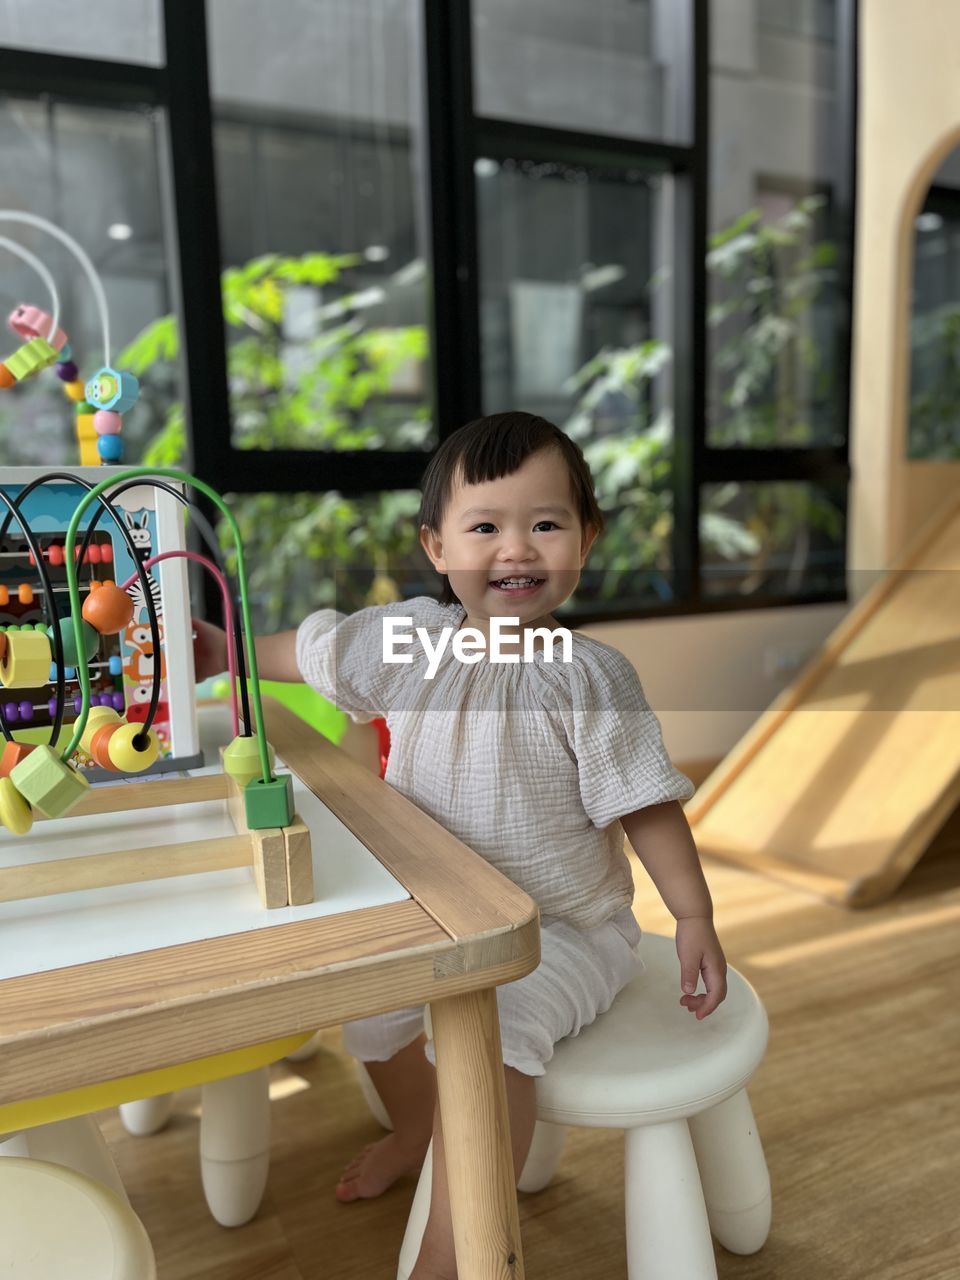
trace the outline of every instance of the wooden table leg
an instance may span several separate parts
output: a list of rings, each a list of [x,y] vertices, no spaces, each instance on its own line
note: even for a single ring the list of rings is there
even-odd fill
[[[450,1200],[459,1280],[523,1280],[524,1276],[495,991],[491,988],[432,1002],[431,1011]]]

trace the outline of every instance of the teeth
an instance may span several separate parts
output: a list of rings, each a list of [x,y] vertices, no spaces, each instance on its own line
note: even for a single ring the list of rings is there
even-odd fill
[[[526,577],[528,578],[510,578],[498,580],[498,585],[503,586],[517,586],[521,587],[535,584],[539,579]]]

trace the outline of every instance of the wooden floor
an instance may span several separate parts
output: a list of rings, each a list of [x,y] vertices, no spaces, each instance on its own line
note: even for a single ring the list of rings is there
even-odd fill
[[[727,957],[758,988],[771,1018],[771,1046],[750,1091],[773,1182],[774,1224],[768,1244],[760,1254],[744,1259],[717,1249],[720,1280],[957,1280],[960,1274],[960,994],[957,941],[960,936],[960,853],[923,861],[893,901],[856,913],[828,906],[800,892],[716,863],[706,864]],[[414,1183],[409,1179],[379,1200],[341,1208],[331,1194],[340,1167],[380,1132],[366,1110],[335,1031],[330,1031],[313,1061],[275,1068],[272,1163],[267,1195],[255,1221],[232,1232],[216,1227],[205,1208],[198,1174],[196,1094],[181,1094],[169,1129],[148,1139],[126,1136],[114,1113],[100,1117],[134,1205],[154,1242],[162,1280],[392,1280]],[[520,1198],[528,1280],[604,1280],[625,1277],[621,1141],[615,1132],[572,1131],[555,1183],[542,1194]],[[646,929],[669,932],[669,917],[639,870],[637,914]]]

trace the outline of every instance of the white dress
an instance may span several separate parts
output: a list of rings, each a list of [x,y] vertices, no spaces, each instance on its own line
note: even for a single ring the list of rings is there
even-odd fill
[[[634,886],[618,818],[648,805],[690,798],[695,788],[671,763],[664,748],[659,722],[647,703],[634,668],[619,651],[574,631],[571,662],[562,662],[560,645],[549,663],[540,650],[532,662],[462,664],[448,646],[433,679],[425,679],[429,659],[418,641],[405,650],[414,660],[405,666],[383,660],[383,617],[411,618],[410,632],[423,626],[436,646],[443,628],[459,629],[465,619],[462,607],[421,598],[364,609],[348,617],[329,609],[310,614],[297,631],[297,663],[305,681],[358,721],[384,716],[392,738],[385,780],[501,871],[535,900],[541,911],[543,960],[535,973],[498,990],[505,1062],[539,1075],[555,1041],[589,1023],[642,967],[636,950],[640,934],[630,912]],[[344,1030],[349,1049],[365,1060],[386,1058],[418,1035],[422,1011],[403,1011],[352,1024]],[[510,1019],[519,1020],[514,1038]]]

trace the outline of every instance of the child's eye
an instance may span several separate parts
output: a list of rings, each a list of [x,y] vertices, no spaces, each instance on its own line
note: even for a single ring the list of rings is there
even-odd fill
[[[551,528],[559,528],[559,526],[554,522],[550,520],[539,521],[535,528],[538,529],[542,526],[548,526]]]
[[[473,532],[486,532],[494,529],[494,525],[490,522],[483,522],[475,526],[469,531]]]

